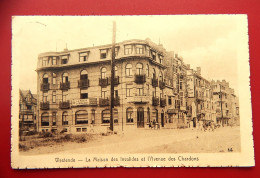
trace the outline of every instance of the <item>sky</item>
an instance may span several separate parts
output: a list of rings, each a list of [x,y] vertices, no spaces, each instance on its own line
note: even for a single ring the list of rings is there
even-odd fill
[[[36,94],[37,73],[36,72],[38,54],[43,52],[56,51],[62,51],[66,46],[69,50],[107,44],[110,44],[112,40],[112,22],[116,20],[116,42],[132,39],[144,39],[149,38],[155,43],[161,43],[167,51],[173,51],[183,58],[185,64],[190,64],[191,68],[201,67],[203,76],[207,79],[222,80],[224,79],[229,82],[231,87],[235,89],[236,93],[238,89],[237,68],[237,51],[241,35],[238,28],[239,22],[238,16],[234,15],[163,15],[159,16],[17,16],[12,18],[12,60],[17,60],[20,66],[20,89],[29,89]]]

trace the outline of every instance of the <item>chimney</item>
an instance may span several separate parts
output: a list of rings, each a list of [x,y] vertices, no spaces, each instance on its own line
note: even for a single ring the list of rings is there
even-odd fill
[[[201,67],[197,67],[197,73],[200,77],[201,73]]]

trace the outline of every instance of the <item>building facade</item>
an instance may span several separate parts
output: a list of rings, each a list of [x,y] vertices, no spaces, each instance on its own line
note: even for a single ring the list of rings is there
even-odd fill
[[[74,50],[65,50],[61,52],[51,52],[39,54],[37,71],[38,79],[38,116],[37,125],[38,131],[90,132],[92,131],[99,132],[106,131],[110,123],[110,116],[109,107],[110,103],[111,61],[111,45],[106,45]],[[125,41],[116,44],[115,72],[114,85],[115,83],[114,122],[114,126],[115,130],[123,130],[148,127],[148,124],[154,120],[163,128],[166,122],[165,112],[166,102],[166,85],[164,77],[164,71],[166,67],[164,64],[164,57],[165,49],[148,40],[133,40]]]
[[[22,131],[36,130],[36,122],[37,108],[37,104],[36,95],[32,94],[30,90],[19,90],[19,126],[19,130]]]

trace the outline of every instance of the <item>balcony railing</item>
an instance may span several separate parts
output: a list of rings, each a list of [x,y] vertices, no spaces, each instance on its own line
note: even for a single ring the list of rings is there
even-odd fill
[[[159,98],[157,97],[153,97],[152,102],[153,107],[154,106],[158,106],[159,104]]]
[[[60,109],[69,109],[70,107],[70,102],[68,101],[61,101],[59,104]]]
[[[89,80],[87,79],[80,79],[82,80],[78,80],[78,88],[84,89],[89,87]]]
[[[165,98],[161,98],[160,101],[160,105],[161,107],[165,107],[166,105],[166,99]]]
[[[135,83],[140,84],[142,84],[146,82],[146,78],[145,74],[137,74],[139,75],[135,75]]]
[[[99,98],[99,106],[109,106],[110,104],[110,100],[107,98]]]
[[[48,83],[42,83],[41,86],[41,91],[48,91],[50,88],[50,84]]]
[[[134,96],[133,99],[133,103],[140,104],[144,104],[149,103],[149,96]]]
[[[99,84],[101,87],[105,87],[109,85],[110,84],[108,76],[107,78],[99,78]]]
[[[66,90],[70,89],[70,82],[66,82],[64,83],[60,83],[60,89],[62,90]]]
[[[114,81],[114,85],[119,85],[119,76],[115,76]],[[111,81],[111,78],[110,79]]]
[[[40,105],[40,109],[43,110],[48,110],[49,108],[49,102],[41,102]]]
[[[89,98],[89,105],[92,106],[97,106],[97,98]]]
[[[166,86],[166,85],[164,81],[159,81],[159,87],[160,89],[164,89]]]
[[[152,78],[152,86],[154,87],[158,87],[158,79],[154,78]]]

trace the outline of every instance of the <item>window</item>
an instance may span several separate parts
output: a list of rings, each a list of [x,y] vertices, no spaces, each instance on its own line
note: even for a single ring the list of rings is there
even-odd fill
[[[163,81],[163,75],[161,71],[159,74],[159,80],[162,81]]]
[[[91,111],[91,124],[95,124],[95,110],[93,108]]]
[[[132,54],[132,45],[125,45],[124,48],[125,50],[124,51],[125,55]]]
[[[151,51],[153,61],[154,60],[156,60],[156,53],[153,51]]]
[[[102,123],[110,123],[110,111],[108,110],[103,110],[102,113]]]
[[[140,96],[144,96],[144,89],[142,85],[140,88],[137,88],[137,95]]]
[[[54,112],[52,114],[52,125],[55,126],[56,126],[56,114],[58,113]]]
[[[160,62],[159,60],[160,64],[164,63],[163,62],[163,58],[160,54],[159,57]]]
[[[146,70],[146,76],[149,77],[149,65],[147,63]]]
[[[131,85],[126,85],[126,95],[127,97],[131,97],[132,96],[132,92],[133,86]]]
[[[53,78],[52,83],[54,85],[57,83],[56,76],[57,78],[56,73],[53,73],[52,76],[52,80]]]
[[[87,80],[88,78],[88,74],[86,70],[82,70],[80,74],[80,80]]]
[[[43,77],[43,83],[48,83],[48,74],[44,74]]]
[[[171,96],[168,96],[168,105],[172,105],[172,101]]]
[[[79,53],[79,62],[83,62],[87,61],[88,57],[88,52],[81,52],[83,53]]]
[[[103,49],[101,50],[100,51],[100,57],[101,59],[105,59],[107,56],[107,49]]]
[[[127,64],[126,67],[126,76],[131,76],[132,74],[132,64]]]
[[[118,97],[118,90],[114,90],[115,97]]]
[[[55,103],[56,103],[56,91],[53,91],[52,96],[52,102]]]
[[[62,78],[62,83],[67,83],[69,81],[68,78],[68,73],[63,73]]]
[[[144,54],[144,46],[142,45],[136,45],[136,54]]]
[[[106,78],[106,70],[107,72],[106,68],[103,67],[101,70],[101,78],[104,79]]]
[[[143,64],[139,63],[136,65],[136,73],[137,75],[141,75],[143,72]]]
[[[133,123],[133,109],[131,108],[127,108],[126,111],[126,123]]]
[[[42,113],[41,118],[41,126],[49,126],[49,115],[46,111],[45,113]]]
[[[147,111],[147,123],[150,123],[150,108],[148,106]]]
[[[86,89],[81,89],[80,92],[80,99],[88,99],[88,93]]]
[[[66,111],[64,111],[62,115],[62,125],[68,125],[68,112]]]
[[[42,60],[42,66],[47,66],[49,63],[49,58],[47,57],[43,57]]]
[[[67,95],[68,95],[67,91],[62,91],[62,101],[65,102],[67,101]]]
[[[78,111],[75,113],[75,117],[76,121],[75,124],[88,124],[88,112],[84,110],[80,111]]]
[[[63,55],[65,56],[61,56],[61,64],[67,64],[68,62],[68,55]]]
[[[183,83],[181,79],[180,81],[180,90],[184,89],[183,88]]]
[[[43,101],[44,103],[48,101],[48,92],[43,92]]]
[[[107,95],[107,91],[106,90],[102,88],[101,94],[101,98],[106,99]]]
[[[57,57],[53,56],[55,57],[52,57],[52,65],[57,65]]]
[[[114,70],[115,74],[113,75],[118,76],[118,69],[116,65],[114,68]]]
[[[153,75],[152,73],[154,80],[156,77],[156,71],[153,67]]]

